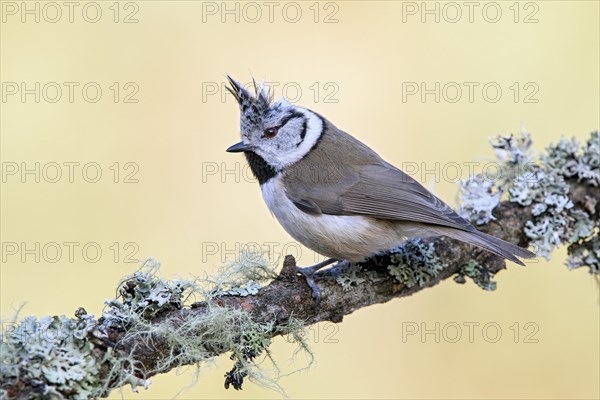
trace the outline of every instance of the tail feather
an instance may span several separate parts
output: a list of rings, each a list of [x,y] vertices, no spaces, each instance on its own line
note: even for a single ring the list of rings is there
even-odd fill
[[[536,257],[536,254],[524,248],[487,234],[476,230],[471,232],[454,230],[449,236],[464,242],[477,246],[497,255],[521,265],[525,265],[519,258],[531,259]]]

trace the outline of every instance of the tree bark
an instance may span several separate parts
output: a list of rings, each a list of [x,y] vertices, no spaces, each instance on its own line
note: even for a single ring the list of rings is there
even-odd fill
[[[251,314],[254,320],[261,323],[274,322],[275,326],[286,323],[291,315],[304,321],[309,325],[324,321],[340,323],[344,316],[364,307],[407,296],[436,285],[440,282],[457,274],[463,265],[474,259],[492,275],[506,268],[504,259],[471,245],[444,237],[425,239],[424,243],[434,242],[436,254],[446,267],[437,276],[425,285],[408,287],[400,283],[388,272],[384,257],[365,262],[356,276],[365,280],[358,286],[346,291],[336,280],[343,272],[343,267],[335,266],[318,272],[314,277],[323,294],[320,305],[316,306],[310,289],[305,281],[295,273],[296,263],[292,255],[286,256],[279,276],[255,295],[243,296],[221,296],[213,300],[217,305],[238,308]],[[494,211],[495,220],[478,228],[487,233],[522,246],[527,246],[528,239],[523,232],[524,223],[531,219],[531,207],[523,207],[506,201],[499,204]],[[116,349],[129,353],[144,365],[146,371],[154,371],[159,363],[165,359],[171,350],[160,337],[154,337],[151,347],[133,340],[122,341],[123,332],[116,332],[110,339],[116,343]],[[600,188],[571,182],[571,198],[576,207],[586,208],[596,221],[600,212]],[[161,323],[168,320],[176,326],[200,313],[205,312],[206,303],[195,303],[192,307],[174,311],[160,317],[154,322]],[[215,356],[230,349],[215,350]]]
[[[468,262],[475,261],[489,273],[494,274],[505,268],[505,261],[499,257],[473,246],[444,237],[422,240],[425,244],[434,243],[435,254],[444,267],[435,277],[422,286],[416,285],[409,287],[400,283],[388,271],[389,256],[377,257],[362,264],[361,270],[356,272],[356,278],[362,279],[361,283],[348,289],[338,283],[338,278],[344,274],[344,266],[335,266],[318,272],[314,279],[322,291],[321,305],[316,306],[311,290],[303,278],[295,273],[296,263],[292,256],[286,256],[279,276],[254,295],[240,296],[220,296],[210,300],[218,306],[235,308],[247,312],[257,323],[272,323],[274,328],[270,336],[278,335],[276,327],[285,325],[292,316],[303,321],[308,325],[324,321],[340,323],[345,316],[359,309],[410,295],[436,285],[440,282],[459,273]],[[106,353],[122,354],[135,361],[137,374],[140,379],[146,379],[159,373],[164,373],[180,365],[169,364],[174,351],[167,337],[152,332],[150,340],[144,340],[139,336],[128,336],[126,331],[107,328],[107,339],[92,341],[94,358],[101,364],[100,381],[108,381],[111,363],[101,363]],[[528,239],[523,232],[524,223],[532,219],[531,207],[524,207],[506,201],[498,204],[493,213],[496,219],[478,228],[484,232],[522,246],[528,246]],[[571,180],[569,197],[577,208],[584,209],[597,224],[600,213],[600,188]],[[168,309],[152,320],[150,324],[168,324],[174,329],[208,311],[207,302],[200,302],[180,309]],[[39,388],[26,380],[1,385],[10,398],[18,398],[39,392]],[[210,350],[212,357],[228,352],[231,348],[215,348]],[[115,382],[109,382],[109,389],[119,385]]]

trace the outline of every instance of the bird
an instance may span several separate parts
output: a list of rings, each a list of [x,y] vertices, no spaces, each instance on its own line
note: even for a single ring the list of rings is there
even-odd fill
[[[260,185],[263,198],[268,208],[289,235],[302,244],[329,259],[310,267],[298,267],[297,272],[304,276],[318,305],[322,296],[313,276],[318,270],[338,261],[359,262],[397,247],[409,239],[445,236],[473,245],[518,264],[525,265],[519,258],[532,258],[536,256],[533,252],[478,230],[449,206],[410,176],[386,161],[373,150],[351,135],[338,128],[330,121],[316,112],[289,102],[284,98],[274,100],[265,83],[259,88],[253,78],[254,94],[227,74],[229,84],[226,88],[239,104],[241,141],[227,148],[227,152],[244,154],[251,170]]]

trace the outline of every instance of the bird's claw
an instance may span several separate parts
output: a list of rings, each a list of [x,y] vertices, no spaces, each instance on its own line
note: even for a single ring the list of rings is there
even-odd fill
[[[314,275],[317,270],[312,267],[301,268],[297,266],[296,271],[304,277],[306,281],[312,292],[312,296],[315,300],[316,306],[320,305],[321,296],[321,292],[319,287],[316,283],[314,279]]]
[[[312,296],[315,300],[317,307],[320,303],[321,297],[321,293],[320,289],[314,280],[314,276],[316,272],[325,267],[339,260],[335,259],[327,259],[315,265],[308,267],[303,268],[299,267],[296,268],[296,272],[302,275],[305,279],[308,285],[312,291]]]

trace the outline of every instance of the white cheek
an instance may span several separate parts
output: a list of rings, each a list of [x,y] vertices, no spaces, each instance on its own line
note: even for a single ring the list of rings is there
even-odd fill
[[[298,146],[283,154],[278,154],[276,158],[277,160],[277,164],[276,169],[279,170],[300,160],[312,149],[320,137],[323,131],[323,122],[320,117],[308,110],[302,108],[298,108],[297,111],[303,113],[307,119],[307,127],[304,139]]]

